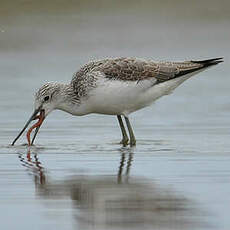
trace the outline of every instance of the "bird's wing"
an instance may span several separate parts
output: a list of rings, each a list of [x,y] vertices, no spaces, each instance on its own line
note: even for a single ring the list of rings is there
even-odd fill
[[[173,62],[161,62],[157,63],[152,61],[148,61],[134,58],[117,58],[115,59],[108,59],[101,62],[98,62],[96,66],[92,68],[94,72],[95,71],[100,71],[104,74],[106,78],[110,79],[128,81],[135,81],[140,82],[140,81],[154,78],[156,84],[163,82],[185,75],[199,70],[204,69],[212,65],[218,64],[221,60],[221,58],[212,59],[200,61]]]
[[[100,71],[104,74],[106,78],[113,80],[130,81],[138,81],[145,80],[148,78],[154,78],[157,74],[158,65],[156,63],[143,60],[134,58],[117,58],[113,59],[108,59],[102,64],[93,69],[95,70]]]
[[[217,64],[223,62],[223,58],[213,58],[215,59],[210,59],[199,61],[195,61],[175,62],[166,62],[158,63],[158,67],[159,67],[158,75],[156,76],[157,80],[157,83],[165,82],[166,81],[183,76],[188,74],[197,73],[209,67]]]
[[[210,66],[215,65],[222,62],[222,58],[218,58],[200,61],[171,62],[162,62],[156,63],[156,62],[133,58],[115,58],[113,59],[106,59],[89,63],[84,66],[76,73],[75,73],[71,82],[76,90],[82,85],[86,82],[90,83],[92,86],[95,82],[94,73],[100,72],[99,76],[103,76],[108,79],[114,80],[127,81],[131,81],[139,83],[146,83],[149,79],[150,86],[170,80],[184,75],[204,69]]]

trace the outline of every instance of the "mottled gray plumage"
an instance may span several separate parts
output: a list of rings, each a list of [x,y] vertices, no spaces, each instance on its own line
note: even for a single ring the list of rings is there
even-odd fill
[[[105,77],[109,80],[130,81],[137,81],[137,83],[143,80],[154,78],[156,79],[156,84],[164,82],[207,67],[211,65],[215,65],[221,62],[220,58],[215,59],[211,59],[203,61],[196,61],[174,62],[155,62],[151,60],[146,60],[134,58],[115,58],[111,59],[107,59],[91,62],[83,66],[79,71],[75,73],[72,79],[71,83],[76,93],[80,97],[86,95],[89,88],[92,88],[96,86],[96,79],[101,76]]]

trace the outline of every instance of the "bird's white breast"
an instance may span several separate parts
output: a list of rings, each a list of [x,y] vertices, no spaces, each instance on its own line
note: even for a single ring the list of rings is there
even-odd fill
[[[152,104],[156,100],[162,96],[170,93],[179,85],[191,76],[188,75],[175,79],[170,80],[164,83],[156,84],[155,79],[151,79],[145,80],[139,82],[135,81],[130,81],[114,80],[103,78],[98,79],[96,87],[90,91],[88,97],[82,101],[81,105],[77,109],[77,115],[82,115],[90,113],[95,113],[111,115],[127,115],[130,113]]]

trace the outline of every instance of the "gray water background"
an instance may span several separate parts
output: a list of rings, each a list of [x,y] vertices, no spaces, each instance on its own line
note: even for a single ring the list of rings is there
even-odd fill
[[[230,202],[229,136],[230,132],[229,106],[230,22],[230,1],[62,1],[1,1],[0,14],[0,181],[0,213],[1,225],[6,229],[210,229],[228,230],[230,226],[229,212]],[[24,135],[15,147],[9,146],[32,112],[34,92],[47,81],[69,82],[73,73],[88,61],[98,59],[119,56],[131,56],[157,60],[185,60],[224,57],[225,62],[194,77],[175,90],[174,94],[162,98],[152,106],[132,114],[130,118],[137,138],[137,147],[132,149],[119,146],[120,132],[115,116],[94,115],[75,117],[60,111],[56,111],[49,115],[39,133],[36,144],[31,150],[31,159],[27,158],[26,139]]]

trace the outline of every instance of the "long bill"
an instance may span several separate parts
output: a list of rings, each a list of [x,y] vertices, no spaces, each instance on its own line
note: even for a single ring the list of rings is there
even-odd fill
[[[37,126],[33,137],[31,143],[32,146],[34,142],[34,141],[41,126],[40,124],[38,127]]]
[[[31,122],[32,120],[36,119],[36,115],[38,114],[41,109],[41,107],[40,107],[34,111],[32,115],[27,122],[24,127],[18,135],[14,140],[11,145],[13,146],[15,143],[23,133],[28,126]]]

